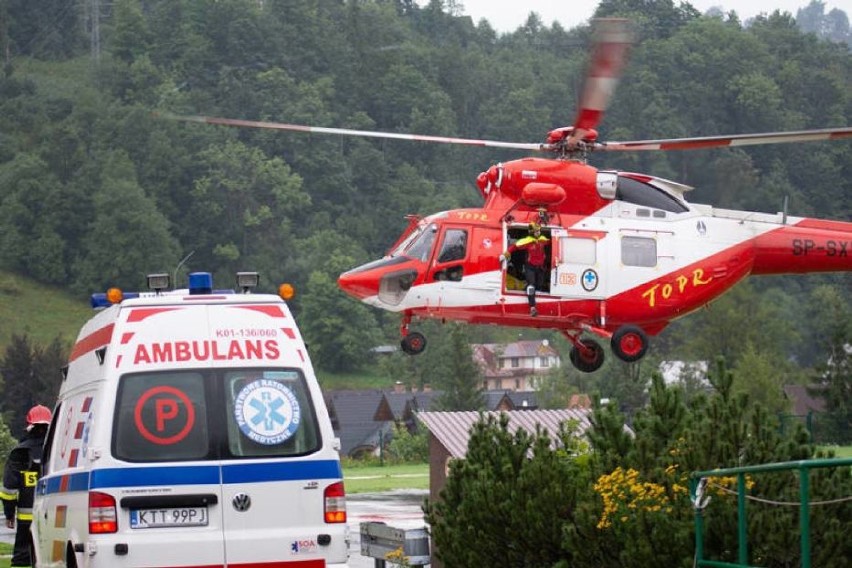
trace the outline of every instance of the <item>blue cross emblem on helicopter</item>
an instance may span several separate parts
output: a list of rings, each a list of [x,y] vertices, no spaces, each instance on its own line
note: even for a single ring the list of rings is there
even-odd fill
[[[299,402],[293,392],[286,386],[275,380],[258,379],[246,385],[239,391],[234,404],[234,415],[241,432],[253,441],[265,445],[273,445],[285,442],[296,433],[300,424],[301,414]]]

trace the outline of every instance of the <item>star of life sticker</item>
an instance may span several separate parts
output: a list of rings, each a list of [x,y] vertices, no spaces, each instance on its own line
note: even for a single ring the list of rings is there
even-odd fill
[[[301,411],[299,403],[293,392],[286,386],[277,381],[265,379],[258,379],[242,387],[235,400],[234,413],[236,421],[243,434],[253,441],[265,445],[273,445],[285,442],[295,434],[301,422]]]

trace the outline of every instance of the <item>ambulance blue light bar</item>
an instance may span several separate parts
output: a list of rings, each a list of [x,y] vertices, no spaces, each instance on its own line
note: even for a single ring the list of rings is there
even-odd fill
[[[152,297],[156,295],[185,294],[187,290],[170,292],[166,291],[170,283],[169,275],[164,273],[147,275],[147,282],[150,292],[125,292],[118,288],[111,288],[105,293],[95,293],[91,295],[90,302],[94,309],[104,308],[120,303],[124,300],[145,297]],[[222,295],[235,294],[233,289],[214,290],[212,274],[208,272],[189,273],[189,280],[188,291],[189,295],[207,295],[211,294]],[[259,284],[259,275],[255,272],[239,272],[237,276],[237,284],[243,293],[247,293]],[[292,297],[292,293],[287,296],[280,296],[285,299]]]

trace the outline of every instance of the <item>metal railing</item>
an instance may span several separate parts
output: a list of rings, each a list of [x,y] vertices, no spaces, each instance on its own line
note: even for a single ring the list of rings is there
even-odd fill
[[[745,474],[792,470],[799,470],[799,516],[801,568],[811,568],[810,513],[810,469],[847,466],[852,465],[852,458],[835,458],[773,463],[753,466],[747,466],[708,471],[692,472],[690,480],[690,494],[695,510],[695,536],[696,566],[701,567],[727,568],[748,567],[748,552],[746,510],[747,491]],[[738,534],[738,564],[709,560],[704,558],[703,510],[708,501],[705,491],[707,479],[715,477],[727,477],[733,475],[737,476]]]

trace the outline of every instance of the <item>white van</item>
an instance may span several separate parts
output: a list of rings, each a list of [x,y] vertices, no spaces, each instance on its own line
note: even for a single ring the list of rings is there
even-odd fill
[[[338,444],[305,345],[285,301],[280,296],[250,292],[257,282],[257,273],[239,273],[238,292],[214,290],[209,273],[192,273],[186,290],[168,291],[168,275],[148,276],[150,292],[122,295],[117,289],[93,296],[93,305],[104,308],[83,327],[73,348],[45,446],[44,471],[36,491],[32,535],[36,567],[181,567],[346,568],[350,546]]]

